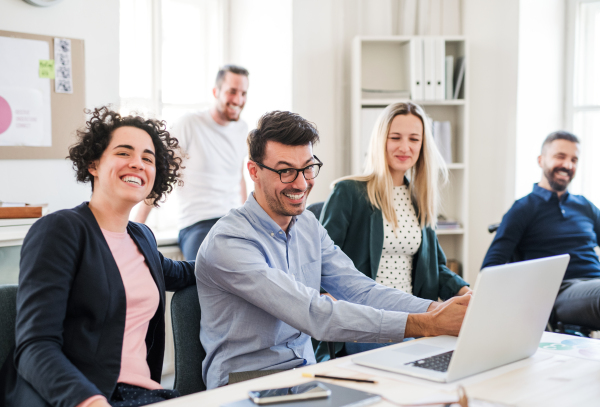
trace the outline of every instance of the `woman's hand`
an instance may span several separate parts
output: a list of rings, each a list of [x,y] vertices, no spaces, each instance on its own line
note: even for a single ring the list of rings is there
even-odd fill
[[[100,399],[102,400],[97,400],[88,405],[88,407],[111,407],[111,406],[106,399]]]
[[[463,286],[458,292],[456,295],[457,296],[461,296],[465,294],[472,294],[472,290],[467,286]]]

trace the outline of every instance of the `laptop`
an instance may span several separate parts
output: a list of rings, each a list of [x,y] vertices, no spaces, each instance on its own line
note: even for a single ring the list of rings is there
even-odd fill
[[[450,382],[529,357],[535,353],[548,320],[569,261],[570,255],[556,256],[485,268],[480,272],[458,337],[448,336],[430,337],[395,347],[382,349],[351,358],[353,362],[360,365],[408,375],[439,382]]]

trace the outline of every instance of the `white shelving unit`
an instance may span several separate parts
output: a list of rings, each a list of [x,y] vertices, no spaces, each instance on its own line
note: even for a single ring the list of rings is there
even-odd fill
[[[421,105],[432,120],[439,121],[450,121],[452,136],[452,162],[447,163],[449,171],[449,181],[442,193],[442,205],[441,214],[460,223],[460,229],[437,230],[439,240],[448,259],[457,259],[461,264],[463,277],[469,281],[469,269],[467,252],[468,208],[468,102],[464,96],[468,87],[468,48],[464,37],[454,36],[435,37],[397,36],[373,37],[360,36],[354,38],[352,53],[352,173],[362,173],[369,139],[376,118],[381,110],[391,103],[410,100],[399,98],[363,98],[363,89],[375,89],[385,91],[405,91],[410,95],[411,85],[415,79],[415,61],[411,61],[411,42],[426,40],[442,40],[444,56],[453,55],[455,63],[459,57],[464,57],[465,73],[461,91],[457,99],[423,100],[412,100],[412,102]],[[423,61],[422,68],[426,68]]]

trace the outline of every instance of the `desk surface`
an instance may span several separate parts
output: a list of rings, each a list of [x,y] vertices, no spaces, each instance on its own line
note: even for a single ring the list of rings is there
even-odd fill
[[[162,403],[163,407],[180,407],[189,406],[216,407],[226,403],[246,398],[249,390],[286,387],[309,381],[313,379],[302,377],[302,372],[378,380],[378,384],[370,384],[341,381],[331,381],[336,384],[363,390],[379,394],[398,403],[411,403],[438,395],[447,395],[450,400],[456,397],[455,385],[462,384],[468,396],[476,398],[519,406],[600,406],[600,361],[573,357],[543,351],[539,351],[531,359],[515,363],[514,368],[505,367],[501,370],[486,372],[479,381],[477,375],[451,384],[421,383],[417,384],[414,379],[403,380],[402,375],[375,376],[349,369],[350,357],[346,357],[224,387],[183,397]],[[378,407],[393,406],[390,402],[382,401],[372,406]],[[327,382],[329,379],[318,379]]]

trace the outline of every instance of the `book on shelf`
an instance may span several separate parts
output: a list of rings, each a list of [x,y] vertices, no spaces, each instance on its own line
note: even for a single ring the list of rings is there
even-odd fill
[[[433,121],[433,135],[436,146],[441,155],[446,163],[448,164],[452,163],[452,154],[451,131],[451,123],[448,121]]]
[[[454,74],[454,92],[453,99],[458,99],[461,93],[464,81],[465,69],[465,61],[464,57],[458,57],[456,63],[456,67]]]
[[[460,223],[454,219],[448,218],[442,215],[439,215],[438,218],[436,226],[437,231],[438,230],[453,230],[460,229],[461,227]]]
[[[453,99],[453,84],[454,62],[454,56],[449,55],[445,57],[445,100],[449,100]]]

